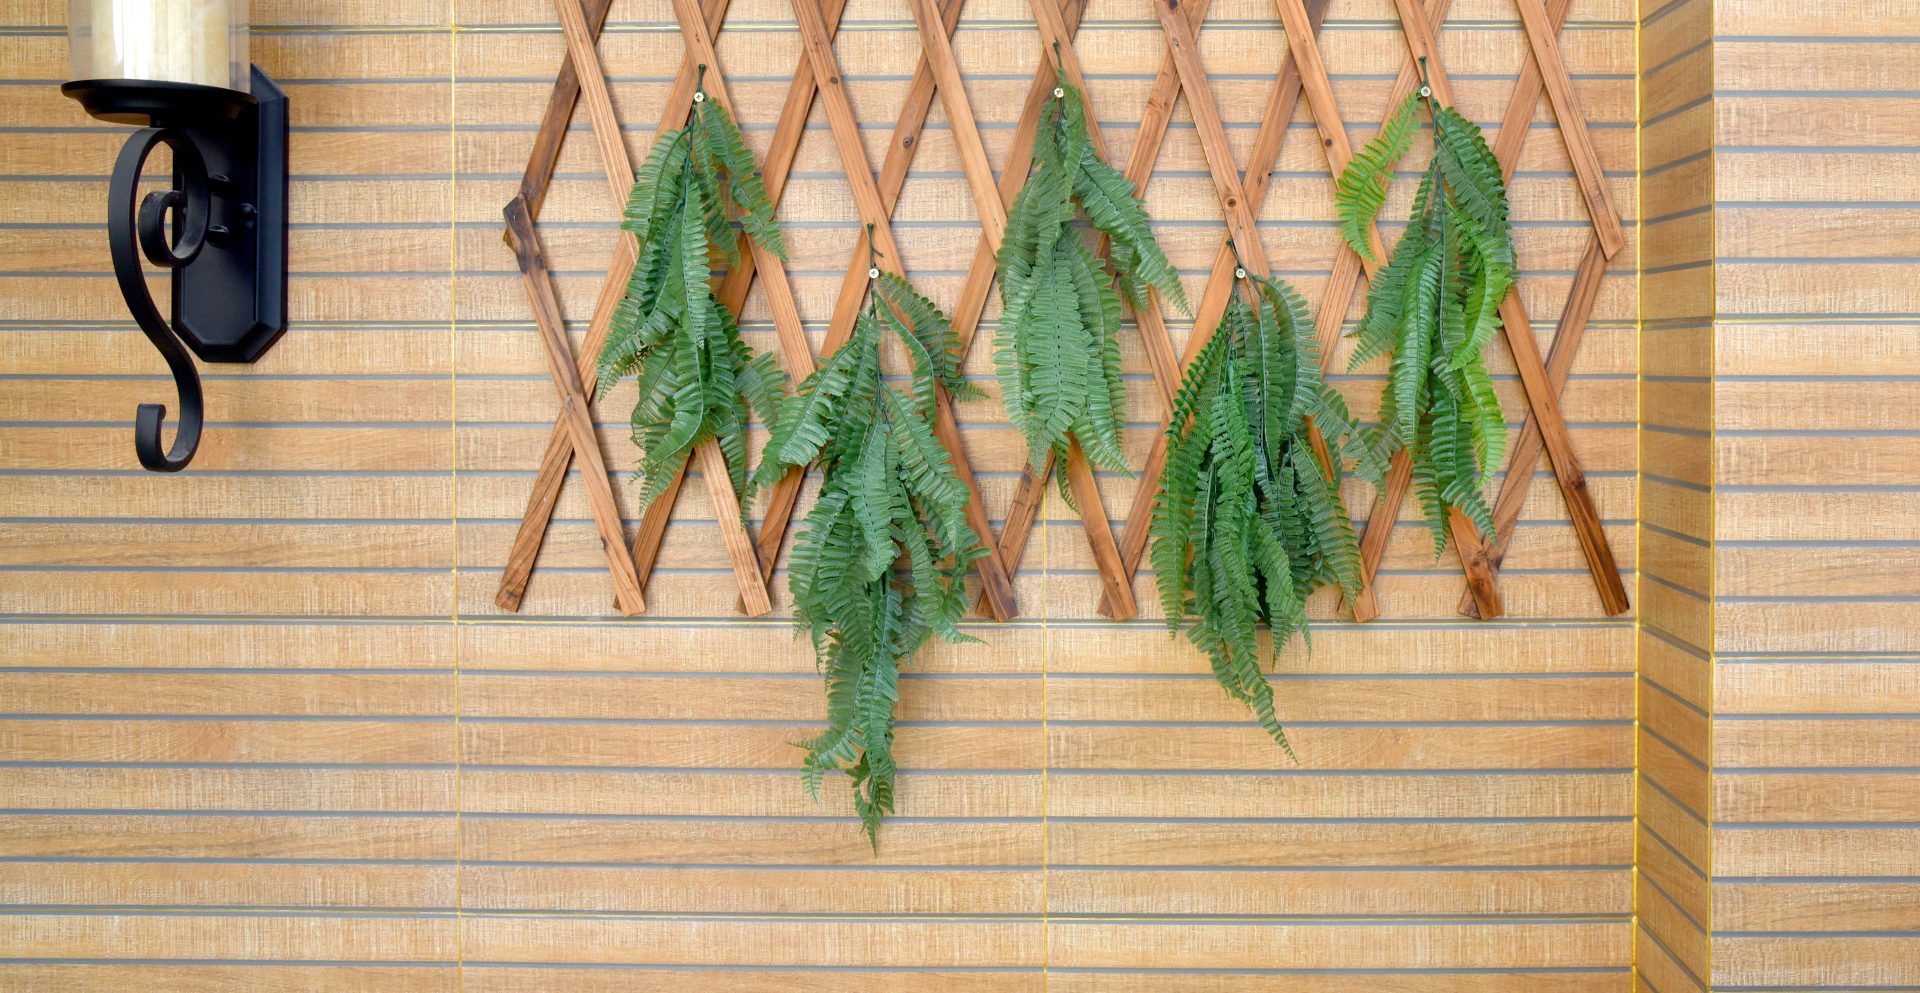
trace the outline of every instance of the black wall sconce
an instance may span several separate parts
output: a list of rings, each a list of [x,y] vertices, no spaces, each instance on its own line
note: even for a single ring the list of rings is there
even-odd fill
[[[69,40],[73,79],[60,88],[96,119],[139,126],[118,155],[111,179],[107,217],[110,251],[120,291],[135,321],[166,361],[175,379],[180,409],[173,445],[162,445],[163,404],[139,404],[135,423],[135,447],[141,465],[152,471],[177,472],[193,459],[205,420],[200,379],[185,347],[206,362],[251,363],[266,351],[287,328],[288,99],[266,74],[248,62],[248,0],[70,0]],[[140,171],[148,158],[163,143],[172,155],[172,187],[139,196]],[[163,319],[145,283],[141,258],[171,273],[171,321]]]

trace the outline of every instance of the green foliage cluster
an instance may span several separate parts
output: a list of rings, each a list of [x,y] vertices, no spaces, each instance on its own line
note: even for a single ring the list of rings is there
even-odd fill
[[[1292,754],[1275,712],[1272,689],[1258,661],[1257,626],[1270,624],[1274,656],[1296,631],[1306,632],[1305,598],[1319,586],[1335,585],[1352,599],[1363,585],[1359,546],[1338,490],[1343,463],[1351,459],[1362,476],[1379,483],[1386,465],[1372,435],[1354,420],[1339,394],[1322,381],[1319,347],[1303,300],[1282,281],[1250,276],[1238,289],[1215,332],[1187,372],[1170,416],[1166,465],[1152,520],[1152,560],[1168,626],[1176,632],[1189,614],[1188,639],[1209,656],[1216,679],[1229,695],[1250,707],[1263,729]],[[1314,452],[1309,418],[1327,446],[1333,464],[1324,467]]]
[[[1076,439],[1094,465],[1124,473],[1128,468],[1121,446],[1120,422],[1125,400],[1117,338],[1123,293],[1134,309],[1149,307],[1149,287],[1187,311],[1189,306],[1178,278],[1152,234],[1143,205],[1127,177],[1100,159],[1092,145],[1082,95],[1061,75],[1035,139],[1035,168],[1010,211],[998,264],[1004,310],[995,340],[997,371],[1010,421],[1026,440],[1033,465],[1039,469],[1049,454],[1062,458]],[[1109,268],[1089,249],[1083,231],[1075,224],[1076,206],[1110,242]]]
[[[965,396],[979,393],[960,373],[957,341],[943,313],[890,272],[873,282],[873,297],[851,335],[783,404],[754,483],[765,486],[789,468],[819,461],[825,478],[820,498],[803,523],[792,554],[789,586],[798,626],[809,634],[826,677],[829,727],[808,743],[803,772],[809,793],[815,796],[826,772],[841,768],[852,778],[856,810],[874,843],[881,819],[892,811],[896,767],[892,747],[899,670],[933,634],[953,642],[974,641],[956,628],[967,604],[963,578],[971,562],[986,553],[965,515],[969,495],[933,430],[937,386]],[[910,383],[904,392],[881,380],[881,349],[889,330],[911,357]]]
[[[1515,258],[1501,169],[1478,127],[1450,107],[1437,107],[1425,87],[1402,105],[1378,136],[1356,155],[1338,181],[1336,198],[1343,236],[1364,258],[1373,259],[1366,233],[1384,202],[1390,173],[1411,146],[1417,111],[1424,104],[1434,125],[1434,152],[1422,175],[1407,231],[1372,284],[1353,359],[1355,367],[1389,351],[1392,356],[1381,416],[1382,429],[1391,447],[1405,446],[1411,455],[1415,490],[1432,533],[1437,556],[1445,544],[1449,509],[1458,511],[1488,535],[1495,529],[1483,490],[1485,476],[1500,459],[1508,436],[1505,421],[1481,352],[1500,325],[1499,307],[1514,280]]]
[[[747,236],[782,259],[786,253],[767,193],[739,129],[723,107],[701,94],[685,127],[659,135],[635,181],[621,225],[638,240],[638,257],[624,297],[614,313],[598,365],[602,393],[629,374],[638,378],[639,398],[631,416],[634,443],[641,449],[642,509],[651,503],[676,477],[696,445],[716,438],[729,466],[736,495],[745,496],[749,403],[766,419],[777,410],[784,379],[770,356],[756,355],[742,342],[736,316],[713,294],[714,265],[720,258],[737,265],[741,256],[731,222],[737,217]]]

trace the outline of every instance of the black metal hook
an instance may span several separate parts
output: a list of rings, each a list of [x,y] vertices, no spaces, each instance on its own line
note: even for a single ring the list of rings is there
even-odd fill
[[[119,287],[135,321],[169,366],[175,380],[180,409],[175,439],[170,449],[162,445],[163,404],[139,404],[135,422],[135,447],[140,463],[149,470],[171,472],[185,468],[196,452],[204,421],[203,393],[195,364],[170,324],[162,317],[148,289],[140,259],[142,254],[155,265],[172,271],[190,263],[204,247],[209,228],[209,179],[204,159],[188,133],[180,128],[148,127],[135,132],[120,152],[111,178],[108,223],[110,250]],[[147,158],[163,142],[172,150],[175,189],[150,193],[135,207],[141,170]],[[170,211],[175,217],[170,239],[165,222]]]

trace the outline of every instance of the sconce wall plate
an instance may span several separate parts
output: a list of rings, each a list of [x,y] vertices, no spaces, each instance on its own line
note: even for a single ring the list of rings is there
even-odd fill
[[[191,460],[203,424],[202,400],[197,371],[180,343],[207,362],[251,363],[259,358],[287,329],[288,112],[286,95],[256,66],[251,68],[251,92],[190,83],[113,79],[68,81],[61,90],[98,119],[141,126],[122,148],[111,179],[108,210],[109,241],[118,284],[133,317],[173,371],[180,398],[179,427],[170,450],[159,442],[164,405],[141,404],[136,415],[136,450],[143,467],[157,471],[178,471]],[[172,188],[139,196],[140,171],[148,157],[163,143],[173,151]],[[171,271],[171,321],[163,320],[146,286],[141,259]]]

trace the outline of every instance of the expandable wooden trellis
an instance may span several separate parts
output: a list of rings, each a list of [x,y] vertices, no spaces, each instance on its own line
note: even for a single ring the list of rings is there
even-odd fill
[[[1558,47],[1556,32],[1566,15],[1566,0],[1554,0],[1551,12],[1537,0],[1515,0],[1527,29],[1530,49],[1494,148],[1509,179],[1542,88],[1549,92],[1596,232],[1573,283],[1553,350],[1554,369],[1544,366],[1516,286],[1501,306],[1503,324],[1530,409],[1496,505],[1496,534],[1490,544],[1456,514],[1451,526],[1468,584],[1461,611],[1488,619],[1502,613],[1493,579],[1510,540],[1542,448],[1546,449],[1607,614],[1628,609],[1624,588],[1557,402],[1609,257],[1625,243],[1619,216],[1613,207]],[[1179,0],[1154,0],[1172,60],[1181,76],[1227,221],[1229,236],[1248,241],[1239,228],[1252,228],[1247,189],[1264,182],[1274,160],[1251,162],[1245,188],[1239,183],[1195,48],[1193,24],[1181,16]],[[1275,89],[1276,96],[1295,83],[1306,90],[1332,173],[1337,176],[1352,155],[1315,40],[1318,19],[1301,0],[1274,0],[1289,39],[1289,56]],[[1451,90],[1434,39],[1451,0],[1395,0],[1409,52],[1381,119],[1418,87],[1422,62],[1438,99],[1450,104]],[[1411,461],[1403,451],[1397,455],[1361,539],[1367,588],[1353,608],[1358,621],[1377,615],[1371,589],[1411,478]],[[1342,246],[1316,320],[1324,352],[1329,358],[1364,265],[1359,255]],[[1165,457],[1163,436],[1150,455],[1123,540],[1129,573],[1136,569],[1146,543],[1151,504]],[[1219,315],[1203,304],[1186,354],[1189,361],[1203,345]],[[1231,270],[1230,259],[1217,261],[1207,297]],[[1284,128],[1288,115],[1267,116],[1260,129]],[[1223,308],[1231,289],[1217,295]]]
[[[645,609],[640,593],[652,570],[685,470],[644,513],[629,559],[619,534],[617,510],[610,529],[599,507],[613,508],[611,492],[586,411],[598,354],[636,258],[634,238],[623,233],[601,289],[576,373],[554,372],[564,396],[561,425],[557,423],[495,597],[509,611],[520,606],[573,454],[584,449],[583,473],[616,584],[616,607],[629,614]],[[611,0],[555,0],[569,50],[556,79],[519,195],[507,208],[509,243],[515,247],[538,323],[559,329],[559,314],[533,227],[577,100],[584,97],[616,202],[623,202],[633,177],[594,44]],[[766,587],[803,481],[803,470],[791,470],[774,488],[757,550],[740,521],[717,447],[703,446],[702,467],[740,589],[740,609],[751,615],[769,610]],[[762,274],[784,365],[796,382],[812,372],[815,365],[782,262],[742,237],[751,250],[721,284],[720,301],[738,311],[757,272]],[[675,0],[675,10],[687,52],[668,97],[658,132],[684,124],[703,65],[712,81],[708,91],[732,112],[711,35],[724,21],[728,0],[707,0],[703,11],[688,0]],[[817,83],[809,52],[797,65],[762,172],[769,200],[777,206],[796,157]],[[1012,587],[999,560],[948,402],[942,400],[940,432],[972,494],[968,515],[990,551],[975,567],[997,618],[1014,616]],[[897,130],[917,134],[929,107],[930,87],[919,72]],[[904,180],[914,141],[891,147],[884,175],[889,210]],[[575,368],[566,337],[541,328],[550,366]],[[828,347],[844,342],[860,300],[843,288],[833,327],[843,329]],[[830,38],[844,9],[844,0],[825,0],[818,12],[822,32]],[[956,22],[959,0],[949,0],[948,29]],[[836,89],[841,81],[835,72],[828,77]],[[917,120],[912,106],[919,93]]]
[[[1567,304],[1590,312],[1607,260],[1626,244],[1621,219],[1613,203],[1558,44],[1557,32],[1566,15],[1567,3],[1561,0],[1558,13],[1551,16],[1540,0],[1514,0],[1528,35],[1530,56],[1522,71],[1495,147],[1505,180],[1512,177],[1539,92],[1527,84],[1533,79],[1546,89],[1577,176],[1600,257],[1588,266],[1595,252],[1587,251]],[[1567,376],[1563,371],[1557,384],[1548,374],[1532,334],[1532,323],[1515,285],[1501,305],[1503,329],[1529,404],[1529,425],[1544,445],[1606,614],[1618,614],[1629,608],[1626,592],[1559,406],[1559,392]],[[1451,86],[1434,37],[1445,16],[1444,0],[1433,6],[1430,20],[1413,0],[1395,0],[1410,58],[1425,66],[1428,83],[1441,103],[1452,103]],[[1505,505],[1508,485],[1518,487],[1508,515],[1496,519],[1495,543],[1505,552],[1528,485],[1514,475],[1531,476],[1538,457],[1537,447],[1528,455],[1517,446],[1500,499]],[[1369,522],[1390,523],[1404,497],[1412,467],[1402,456]],[[1462,559],[1486,563],[1489,577],[1498,564],[1477,534],[1462,542]],[[1500,605],[1476,597],[1478,617],[1497,617]],[[1363,538],[1363,556],[1372,572],[1384,551],[1385,535],[1371,560]]]
[[[819,94],[857,209],[886,268],[905,274],[889,224],[935,96],[943,103],[983,229],[951,322],[964,354],[973,342],[993,284],[1007,209],[1026,180],[1036,133],[1058,69],[1091,101],[1073,43],[1085,0],[1030,0],[1042,47],[1004,171],[995,181],[949,43],[964,0],[909,0],[923,49],[876,178],[867,158],[831,43],[846,0],[791,0],[804,45],[762,173],[773,203],[783,194],[812,103]],[[495,599],[503,608],[519,608],[569,464],[577,453],[622,613],[637,613],[684,475],[675,479],[644,515],[629,555],[589,412],[597,356],[635,260],[634,240],[621,235],[580,356],[572,354],[534,226],[576,103],[585,100],[612,193],[622,203],[633,176],[594,45],[611,0],[555,0],[568,46],[519,193],[506,208],[506,240],[514,248],[562,407]],[[1542,452],[1547,455],[1607,613],[1626,610],[1626,596],[1558,403],[1609,259],[1626,240],[1574,94],[1556,36],[1571,0],[1516,0],[1530,47],[1493,147],[1510,179],[1542,92],[1553,106],[1594,230],[1573,281],[1548,358],[1543,362],[1516,288],[1500,308],[1529,409],[1495,505],[1496,532],[1489,540],[1457,513],[1449,523],[1468,584],[1460,610],[1488,619],[1502,613],[1495,582]],[[1155,305],[1134,314],[1165,416],[1182,372],[1206,343],[1235,291],[1237,264],[1263,276],[1269,269],[1254,219],[1267,194],[1290,119],[1304,92],[1334,176],[1353,154],[1316,39],[1329,0],[1274,0],[1289,42],[1243,174],[1234,161],[1195,41],[1210,0],[1153,0],[1167,46],[1124,171],[1141,188],[1153,171],[1179,97],[1184,92],[1228,228],[1195,315],[1195,329],[1179,359]],[[1144,553],[1165,450],[1164,433],[1156,436],[1118,543],[1085,455],[1072,448],[1065,471],[1100,573],[1103,613],[1121,620],[1136,613],[1132,582]],[[940,394],[936,427],[970,493],[968,517],[989,553],[977,562],[983,613],[1004,621],[1017,613],[1012,584],[1053,465],[1026,467],[996,542],[960,439],[949,396]],[[756,547],[738,515],[720,451],[710,442],[698,455],[740,591],[740,609],[752,615],[768,610],[766,589],[806,473],[794,468],[774,488]],[[661,132],[684,124],[702,66],[710,94],[732,110],[711,38],[724,22],[728,0],[673,0],[686,52],[658,126]],[[720,299],[737,311],[758,273],[767,295],[784,365],[797,382],[815,368],[783,264],[748,240],[749,252],[721,285]],[[1435,41],[1451,0],[1395,0],[1408,52],[1385,109],[1390,112],[1426,78],[1441,103],[1452,103],[1450,84]],[[1361,538],[1365,582],[1352,610],[1363,622],[1379,613],[1373,585],[1411,478],[1411,459],[1398,453]],[[1315,320],[1325,363],[1331,369],[1346,314],[1368,263],[1342,245]],[[856,245],[835,303],[822,354],[847,340],[867,289],[865,245]],[[1107,155],[1098,124],[1090,124],[1095,151]]]
[[[909,0],[923,46],[923,59],[932,70],[968,185],[983,229],[952,321],[964,349],[975,335],[994,280],[996,262],[1006,223],[1006,212],[1024,184],[1031,159],[1032,146],[1045,104],[1054,84],[1050,63],[1042,56],[1015,135],[1015,147],[997,183],[994,178],[946,31],[942,31],[935,0]],[[1134,613],[1131,584],[1124,577],[1109,518],[1089,463],[1074,445],[1068,458],[1067,475],[1107,594],[1118,599],[1124,616]],[[1077,72],[1077,63],[1071,59],[1071,37],[1081,13],[1078,2],[1072,5],[1073,27],[1050,0],[1036,0],[1033,7],[1042,26],[1043,50],[1052,47],[1047,39],[1060,42],[1059,55]],[[1016,503],[1009,521],[1016,549],[1022,549],[1038,500],[1035,495]],[[1046,472],[1030,473],[1035,487],[1045,486]],[[1010,568],[1017,566],[1018,554],[1006,556],[1002,558]]]
[[[585,412],[594,385],[596,360],[637,255],[633,238],[621,235],[580,356],[574,360],[564,334],[533,226],[577,100],[584,98],[615,203],[623,203],[634,178],[594,45],[610,0],[556,0],[568,52],[556,80],[519,196],[506,207],[509,244],[514,244],[551,368],[578,367],[577,379],[556,371],[556,381],[568,379],[563,415],[588,423],[588,432],[553,433],[495,599],[501,607],[518,610],[573,454],[581,453],[583,480],[598,509],[599,492],[611,506],[610,484]],[[731,491],[723,456],[710,441],[697,454],[740,590],[742,609],[753,615],[770,610],[764,579]],[[645,609],[639,593],[651,572],[666,523],[679,492],[684,470],[647,510],[630,553],[614,516],[615,539],[606,548],[618,591],[633,583],[630,598],[616,597],[616,607],[629,614]],[[749,243],[752,250],[720,290],[723,303],[737,309],[757,267],[772,274],[766,280],[784,347],[792,336],[801,341],[800,356],[811,365],[780,261]],[[695,30],[682,29],[689,40],[688,53],[673,84],[656,134],[685,124],[695,88],[701,83],[702,41],[711,52],[710,26],[723,20],[728,0],[708,0],[706,11],[692,11]],[[769,196],[777,201],[786,173],[768,177]],[[727,106],[724,83],[716,69],[710,91]],[[781,349],[791,371],[796,355],[790,346]],[[603,544],[609,541],[606,524],[600,525]],[[800,128],[793,128],[792,143],[797,146]]]

